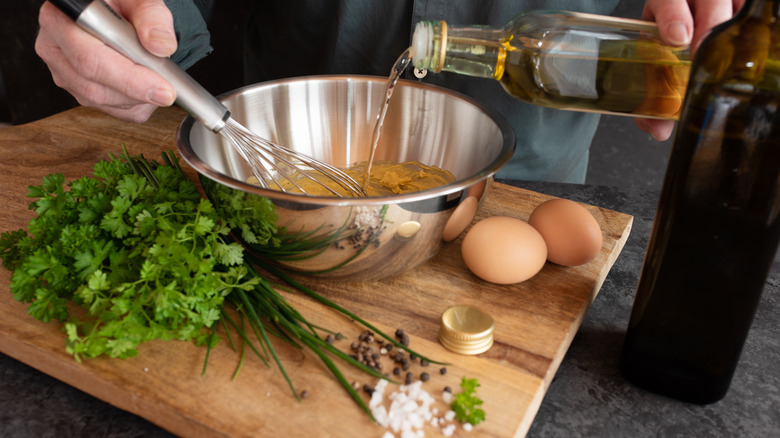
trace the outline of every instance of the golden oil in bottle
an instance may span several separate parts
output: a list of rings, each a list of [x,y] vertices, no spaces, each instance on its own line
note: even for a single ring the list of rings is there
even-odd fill
[[[689,49],[682,47],[672,47],[662,43],[655,24],[648,22],[587,14],[551,11],[533,11],[519,16],[502,28],[471,26],[453,27],[442,21],[419,22],[415,30],[411,50],[415,67],[437,72],[446,71],[498,80],[508,93],[518,99],[537,105],[561,109],[677,120],[682,104],[690,70]]]

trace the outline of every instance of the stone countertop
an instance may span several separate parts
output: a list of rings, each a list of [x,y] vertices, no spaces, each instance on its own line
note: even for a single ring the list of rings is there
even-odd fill
[[[534,191],[566,198],[633,215],[634,221],[631,235],[585,318],[551,384],[528,436],[604,437],[613,436],[752,436],[757,437],[780,436],[780,324],[776,323],[780,282],[780,266],[776,265],[769,277],[729,393],[719,403],[703,406],[688,404],[653,394],[634,387],[620,376],[618,368],[619,357],[659,193],[640,189],[622,189],[602,186],[502,181]],[[77,436],[126,437],[162,437],[170,434],[141,418],[116,408],[0,353],[0,436],[17,437]]]

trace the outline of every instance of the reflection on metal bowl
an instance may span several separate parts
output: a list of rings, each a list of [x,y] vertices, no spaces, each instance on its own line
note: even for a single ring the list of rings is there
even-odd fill
[[[273,204],[280,226],[286,227],[286,238],[306,247],[289,257],[275,255],[275,261],[286,267],[330,278],[364,280],[390,276],[423,263],[438,252],[445,243],[442,234],[449,219],[462,201],[471,196],[482,199],[493,176],[509,159],[514,150],[514,133],[504,119],[479,103],[446,89],[411,81],[398,81],[389,107],[375,159],[397,162],[415,161],[449,170],[457,177],[454,183],[428,190],[394,196],[351,198],[315,197],[269,190],[247,183],[251,170],[224,140],[188,116],[180,125],[177,135],[178,152],[199,174],[204,190],[224,218],[240,218],[241,235],[250,248],[262,253],[262,245],[252,245],[252,236],[262,232],[252,213]],[[367,160],[373,127],[385,92],[386,78],[363,76],[313,76],[267,82],[239,89],[220,97],[235,119],[260,136],[342,168]],[[461,233],[449,226],[448,235]]]

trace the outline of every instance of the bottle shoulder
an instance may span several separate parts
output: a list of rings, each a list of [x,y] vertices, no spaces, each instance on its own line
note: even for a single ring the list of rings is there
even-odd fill
[[[746,17],[715,28],[709,36],[703,40],[695,56],[692,78],[693,82],[716,82],[736,84],[748,84],[758,88],[764,88],[780,92],[780,46],[777,42],[780,38],[780,27],[758,17]]]

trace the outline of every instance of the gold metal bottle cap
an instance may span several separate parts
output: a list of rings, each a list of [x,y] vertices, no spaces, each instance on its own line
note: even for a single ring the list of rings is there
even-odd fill
[[[447,309],[442,315],[439,336],[440,343],[450,350],[460,354],[475,355],[487,351],[493,344],[494,321],[491,315],[470,305],[457,305]]]

